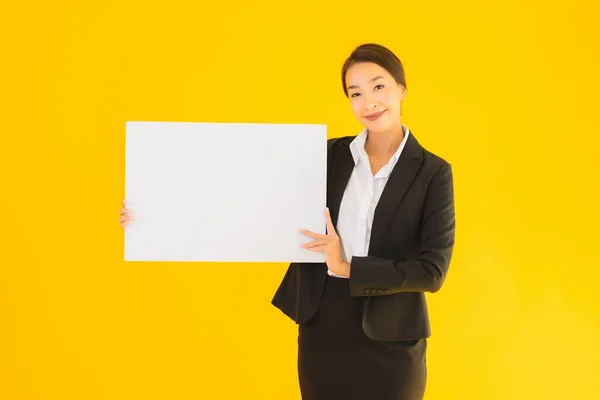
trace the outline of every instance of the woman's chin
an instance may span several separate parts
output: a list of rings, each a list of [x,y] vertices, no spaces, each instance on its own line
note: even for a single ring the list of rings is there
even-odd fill
[[[386,132],[390,130],[392,128],[393,124],[388,121],[386,121],[382,119],[374,121],[363,120],[363,125],[371,132],[377,133],[378,132]]]

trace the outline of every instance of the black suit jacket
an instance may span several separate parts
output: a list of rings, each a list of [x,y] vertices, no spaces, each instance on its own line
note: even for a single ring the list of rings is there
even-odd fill
[[[424,292],[436,292],[441,288],[448,270],[453,250],[455,237],[455,218],[452,170],[450,164],[422,147],[411,132],[405,146],[390,176],[375,210],[368,257],[352,257],[349,282],[350,296],[363,298],[363,329],[368,336],[375,340],[390,341],[416,340],[430,336],[430,326]],[[291,263],[271,303],[300,325],[311,319],[317,311],[327,276],[326,263]],[[342,198],[354,166],[349,145],[355,136],[328,139],[327,166],[327,204],[330,209],[332,221],[336,226]]]

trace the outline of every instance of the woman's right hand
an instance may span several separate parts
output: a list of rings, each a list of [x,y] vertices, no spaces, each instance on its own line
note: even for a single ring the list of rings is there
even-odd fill
[[[129,223],[129,222],[134,220],[135,219],[131,216],[132,210],[126,208],[126,202],[124,199],[122,202],[122,207],[120,211],[120,223],[122,228],[125,229]]]

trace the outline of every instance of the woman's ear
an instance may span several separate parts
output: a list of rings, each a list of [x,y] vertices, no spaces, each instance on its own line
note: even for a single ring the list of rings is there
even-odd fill
[[[401,101],[404,100],[404,99],[406,95],[407,90],[403,85],[399,85],[401,92]]]

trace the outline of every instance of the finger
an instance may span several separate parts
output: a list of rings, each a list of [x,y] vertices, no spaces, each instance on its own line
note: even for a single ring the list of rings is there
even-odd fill
[[[311,248],[316,246],[325,245],[326,245],[328,241],[324,240],[315,240],[315,241],[308,243],[303,244],[302,247],[307,248]]]
[[[315,239],[326,239],[327,237],[327,235],[326,235],[315,233],[314,232],[303,229],[300,230],[300,231],[307,236],[308,236]]]
[[[311,248],[307,248],[308,251],[317,252],[325,252],[327,249],[327,245],[322,245],[320,246],[313,247]]]
[[[126,201],[124,200],[122,200],[122,203],[121,203],[123,207],[126,207]]]

